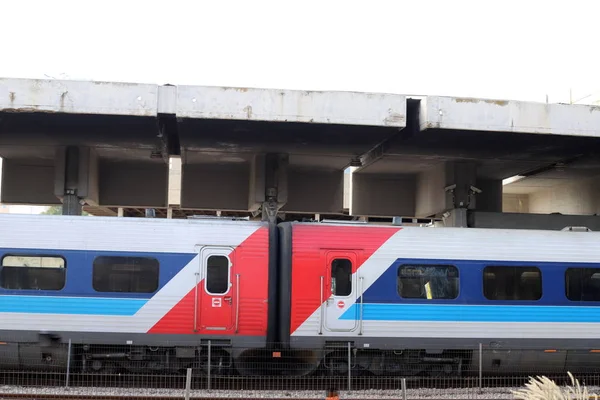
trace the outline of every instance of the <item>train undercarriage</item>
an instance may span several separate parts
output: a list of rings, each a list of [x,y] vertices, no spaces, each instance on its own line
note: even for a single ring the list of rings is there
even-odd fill
[[[153,346],[109,345],[77,343],[70,346],[59,340],[43,340],[36,343],[19,343],[11,342],[0,344],[0,370],[64,371],[68,368],[72,373],[97,374],[185,374],[187,369],[191,367],[195,376],[241,375],[334,376],[348,376],[349,370],[352,376],[433,377],[457,377],[478,375],[480,370],[485,375],[512,375],[520,373],[531,373],[532,369],[537,373],[600,373],[600,351],[585,349],[558,350],[540,349],[515,350],[507,349],[484,349],[479,358],[479,351],[475,349],[435,350],[419,349],[368,349],[344,346],[325,346],[322,350],[306,349],[234,349],[230,343],[217,343],[209,347],[204,341],[195,346]]]

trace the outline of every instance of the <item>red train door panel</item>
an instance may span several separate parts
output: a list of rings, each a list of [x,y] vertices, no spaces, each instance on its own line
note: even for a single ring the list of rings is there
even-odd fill
[[[358,328],[358,307],[354,307],[354,318],[341,320],[341,315],[345,313],[355,304],[356,300],[359,296],[358,274],[353,273],[357,265],[357,252],[344,250],[345,251],[326,251],[325,256],[325,281],[326,288],[325,292],[331,295],[326,299],[324,306],[324,329],[330,331],[352,331]]]
[[[231,333],[234,328],[234,313],[236,309],[236,302],[239,301],[236,296],[233,277],[235,276],[235,262],[230,258],[233,253],[233,249],[229,247],[203,247],[201,251],[200,279],[203,279],[203,284],[198,286],[198,305],[197,310],[200,323],[199,330],[210,331],[214,331],[215,334],[220,334]]]

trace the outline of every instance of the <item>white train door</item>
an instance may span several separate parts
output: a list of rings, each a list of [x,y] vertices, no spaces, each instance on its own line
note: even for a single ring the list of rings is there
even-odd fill
[[[343,251],[325,251],[325,262],[326,260],[324,291],[329,296],[322,306],[324,309],[324,324],[325,330],[333,332],[344,332],[353,331],[358,328],[359,307],[355,306],[356,300],[360,294],[358,294],[358,274],[354,273],[357,268],[357,253],[353,251],[341,250]],[[340,319],[341,315],[348,312],[349,309],[352,315],[346,315],[344,319]]]

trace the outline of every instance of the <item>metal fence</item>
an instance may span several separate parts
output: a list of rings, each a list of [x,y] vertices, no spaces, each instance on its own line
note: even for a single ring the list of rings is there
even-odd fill
[[[568,371],[574,373],[581,383],[597,393],[600,382],[600,351],[582,348],[554,349],[526,348],[493,348],[480,344],[450,351],[421,350],[407,351],[385,351],[354,348],[351,343],[328,348],[289,350],[273,344],[261,349],[235,348],[221,342],[214,344],[210,341],[188,346],[164,344],[160,347],[126,345],[122,346],[98,346],[70,341],[66,343],[27,343],[3,342],[0,346],[0,391],[48,388],[77,388],[113,388],[112,394],[127,394],[127,390],[163,390],[172,393],[216,393],[220,391],[243,391],[248,398],[259,392],[287,393],[286,397],[322,398],[327,390],[339,391],[342,398],[470,398],[512,398],[511,390],[521,389],[531,376],[545,375],[560,385],[569,384]]]

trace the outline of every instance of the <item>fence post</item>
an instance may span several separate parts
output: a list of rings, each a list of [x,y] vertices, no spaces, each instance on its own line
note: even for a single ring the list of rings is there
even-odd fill
[[[402,396],[402,400],[407,400],[407,393],[406,382],[406,378],[402,378],[401,381]]]
[[[352,343],[348,342],[348,391],[351,391],[351,344]]]
[[[482,362],[483,364],[482,355],[482,343],[479,343],[479,390],[481,393],[482,389]]]
[[[69,338],[68,343],[67,365],[66,378],[66,387],[69,387],[70,375],[71,354],[72,347],[72,343],[71,338]]]
[[[185,400],[189,400],[190,398],[191,381],[192,375],[192,368],[187,368],[186,380],[185,391]]]
[[[211,340],[208,340],[208,364],[207,383],[207,389],[210,390],[211,388]]]

